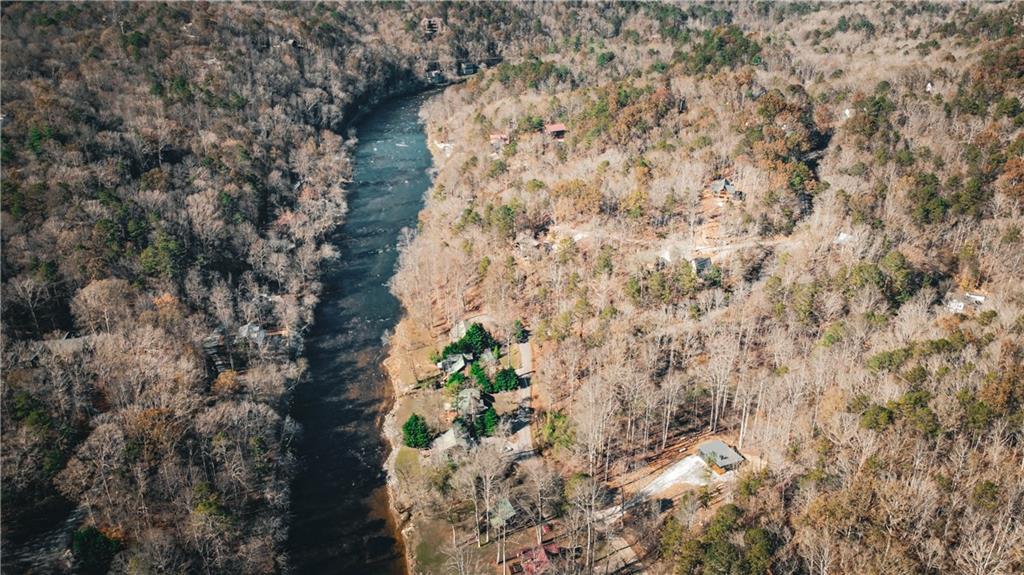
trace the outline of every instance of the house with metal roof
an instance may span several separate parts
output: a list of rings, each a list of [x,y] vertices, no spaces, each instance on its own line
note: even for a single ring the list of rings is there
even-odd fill
[[[439,454],[443,454],[452,449],[457,447],[468,448],[470,444],[470,437],[468,431],[461,421],[455,421],[450,429],[435,439],[431,445],[431,452]]]
[[[737,468],[745,459],[737,452],[720,440],[711,440],[698,445],[698,453],[716,473],[722,474]]]
[[[459,372],[463,370],[467,364],[466,362],[472,359],[472,355],[468,354],[451,354],[442,359],[443,360],[436,364],[437,368],[446,374],[451,374]]]

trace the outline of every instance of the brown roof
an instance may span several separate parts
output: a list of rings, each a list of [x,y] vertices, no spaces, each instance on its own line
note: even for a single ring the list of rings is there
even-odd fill
[[[560,132],[566,132],[566,126],[562,123],[554,123],[545,125],[545,132],[549,134]]]

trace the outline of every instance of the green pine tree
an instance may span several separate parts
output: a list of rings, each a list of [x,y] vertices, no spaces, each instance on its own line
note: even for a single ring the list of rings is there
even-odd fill
[[[431,438],[431,432],[424,418],[417,414],[413,413],[403,425],[403,439],[405,444],[410,447],[419,449],[427,447]]]

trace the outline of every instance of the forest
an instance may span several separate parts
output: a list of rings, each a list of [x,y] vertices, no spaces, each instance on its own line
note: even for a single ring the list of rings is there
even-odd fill
[[[470,3],[442,7],[361,4],[45,3],[9,2],[2,6],[2,242],[3,310],[2,409],[3,571],[8,572],[281,572],[289,569],[285,551],[294,437],[301,431],[288,414],[289,393],[304,380],[303,339],[322,289],[317,277],[323,264],[337,255],[328,238],[345,216],[353,120],[385,97],[425,87],[428,61],[472,53],[481,59],[499,43],[513,54],[525,23],[517,7],[485,11]],[[15,548],[60,522],[76,508],[72,556],[20,557]],[[447,17],[448,27],[425,54],[419,22],[427,9]],[[460,31],[479,30],[485,20],[494,24],[487,36]]]
[[[330,238],[345,217],[355,119],[389,96],[437,84],[438,62],[475,61],[488,64],[431,100],[422,111],[438,169],[419,225],[405,240],[393,289],[407,311],[392,351],[414,333],[439,356],[472,355],[465,372],[400,391],[392,485],[414,573],[505,573],[526,561],[517,549],[557,538],[551,573],[842,573],[1009,574],[1024,571],[1024,107],[1024,7],[1019,3],[314,3],[4,3],[0,9],[2,364],[0,395],[3,572],[160,573],[289,573],[285,543],[297,423],[288,416],[290,393],[304,378],[303,340],[323,288],[318,273],[338,254]],[[712,436],[736,448],[746,461],[719,479],[634,505],[635,476]],[[466,417],[466,444],[442,455],[430,443],[455,425],[429,400],[457,404],[467,389],[483,403],[478,417]],[[74,523],[70,553],[28,558],[7,551],[71,516]],[[532,457],[520,462],[502,449],[520,420],[502,398],[528,395]],[[522,345],[534,351],[528,379],[495,358]],[[459,340],[451,330],[475,316],[488,318]]]
[[[396,425],[414,413],[423,436],[399,449],[391,469],[417,573],[716,573],[1019,573],[1024,567],[1024,309],[1022,239],[1024,188],[1024,50],[1020,5],[751,3],[622,5],[610,31],[566,34],[564,43],[473,77],[426,104],[424,112],[439,171],[417,230],[409,237],[393,287],[408,309],[394,356],[426,346],[447,357],[468,352],[466,372],[397,385]],[[517,364],[523,332],[533,353],[526,394],[487,387],[499,371]],[[496,361],[452,339],[461,327],[482,320]],[[727,470],[695,459],[714,439],[743,460]],[[474,431],[490,395],[500,421],[488,437]],[[523,409],[530,419],[531,450],[519,452]],[[466,394],[486,398],[476,410],[464,408]]]

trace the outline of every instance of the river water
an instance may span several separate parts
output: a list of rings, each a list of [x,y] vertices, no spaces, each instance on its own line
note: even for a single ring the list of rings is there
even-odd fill
[[[381,363],[385,357],[384,334],[394,328],[401,314],[400,304],[387,288],[398,258],[396,245],[401,229],[414,226],[429,186],[432,161],[418,113],[427,95],[398,98],[381,105],[355,126],[359,141],[354,154],[354,180],[349,187],[347,219],[333,240],[341,255],[323,274],[324,291],[306,347],[309,378],[297,387],[290,414],[305,428],[297,449],[301,466],[292,486],[292,520],[288,546],[292,566],[300,574],[405,574],[404,549],[389,511],[384,467],[387,447],[380,430],[392,397]]]

